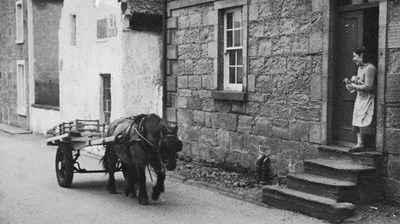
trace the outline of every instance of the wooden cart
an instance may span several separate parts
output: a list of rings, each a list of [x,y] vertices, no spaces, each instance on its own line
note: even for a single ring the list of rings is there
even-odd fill
[[[88,170],[81,168],[79,163],[77,161],[80,155],[80,150],[86,147],[102,145],[115,141],[119,136],[104,137],[106,132],[106,124],[100,124],[99,120],[77,120],[69,122],[64,122],[55,127],[49,132],[48,132],[47,145],[53,145],[58,146],[56,154],[55,163],[56,174],[58,183],[61,187],[69,187],[72,182],[74,173],[94,173],[107,172],[104,170]],[[121,171],[121,164],[118,163],[117,171]]]

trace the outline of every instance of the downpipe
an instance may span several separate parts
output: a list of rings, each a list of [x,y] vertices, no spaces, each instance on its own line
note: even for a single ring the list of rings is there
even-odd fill
[[[255,172],[256,177],[256,181],[263,185],[268,185],[272,184],[273,180],[273,176],[270,167],[270,157],[264,154],[259,154],[255,162],[256,171]]]

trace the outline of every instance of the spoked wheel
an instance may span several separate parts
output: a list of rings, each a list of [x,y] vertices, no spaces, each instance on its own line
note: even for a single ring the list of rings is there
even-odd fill
[[[58,184],[62,187],[70,187],[71,184],[73,179],[74,167],[74,163],[72,153],[72,149],[69,145],[65,144],[61,144],[60,146],[59,144],[56,154],[55,166]]]

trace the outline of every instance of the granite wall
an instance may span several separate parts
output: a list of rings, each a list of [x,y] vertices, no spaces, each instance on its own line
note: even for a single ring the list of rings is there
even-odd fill
[[[387,26],[388,32],[387,66],[385,98],[386,112],[386,116],[384,147],[384,153],[385,157],[384,166],[384,170],[386,178],[386,188],[387,198],[394,200],[400,203],[400,149],[399,145],[400,133],[400,60],[400,41],[398,40],[400,23],[400,2],[392,0],[393,1],[388,1],[388,22]]]
[[[302,160],[318,156],[316,145],[321,142],[321,126],[322,106],[321,95],[323,16],[322,7],[313,4],[311,0],[282,1],[272,0],[234,1],[233,2],[243,2],[244,20],[247,25],[248,46],[247,50],[248,66],[245,88],[246,100],[226,100],[212,98],[212,92],[218,90],[218,67],[221,59],[218,55],[218,46],[222,43],[218,40],[219,24],[219,13],[215,5],[230,5],[233,1],[202,1],[196,4],[183,1],[170,1],[168,7],[168,38],[167,116],[169,120],[179,125],[180,135],[184,142],[184,153],[194,158],[236,164],[245,167],[253,167],[257,153],[265,153],[270,155],[274,172],[280,174],[302,170]]]

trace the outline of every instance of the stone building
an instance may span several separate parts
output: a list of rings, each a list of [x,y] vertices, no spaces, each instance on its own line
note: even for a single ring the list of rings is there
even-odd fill
[[[29,77],[28,68],[28,31],[27,27],[28,19],[28,11],[26,5],[26,1],[6,1],[1,4],[0,11],[0,17],[2,22],[0,24],[0,41],[2,50],[0,52],[0,93],[1,97],[0,104],[0,119],[1,123],[17,126],[29,129],[29,123],[28,98],[29,94],[27,91]]]
[[[0,90],[1,94],[0,107],[0,122],[28,130],[39,132],[43,132],[43,126],[48,126],[52,112],[51,111],[58,110],[58,39],[57,37],[60,14],[63,0],[17,0],[15,1],[4,1],[1,5],[0,44],[2,49],[0,52]]]
[[[374,57],[372,61],[378,68],[376,100],[376,135],[370,138],[375,141],[374,151],[384,159],[379,173],[388,199],[400,201],[400,161],[398,145],[399,134],[399,89],[400,2],[392,0],[342,0],[338,1],[328,0],[200,0],[194,1],[172,0],[167,3],[167,92],[166,117],[179,125],[180,135],[184,141],[184,153],[195,158],[241,165],[254,168],[254,162],[260,152],[270,156],[273,173],[280,175],[304,172],[304,161],[319,158],[319,146],[332,146],[347,152],[350,146],[354,145],[355,136],[351,131],[352,112],[355,96],[348,93],[342,81],[344,77],[350,77],[356,73],[356,67],[352,59],[352,49],[366,45]]]

